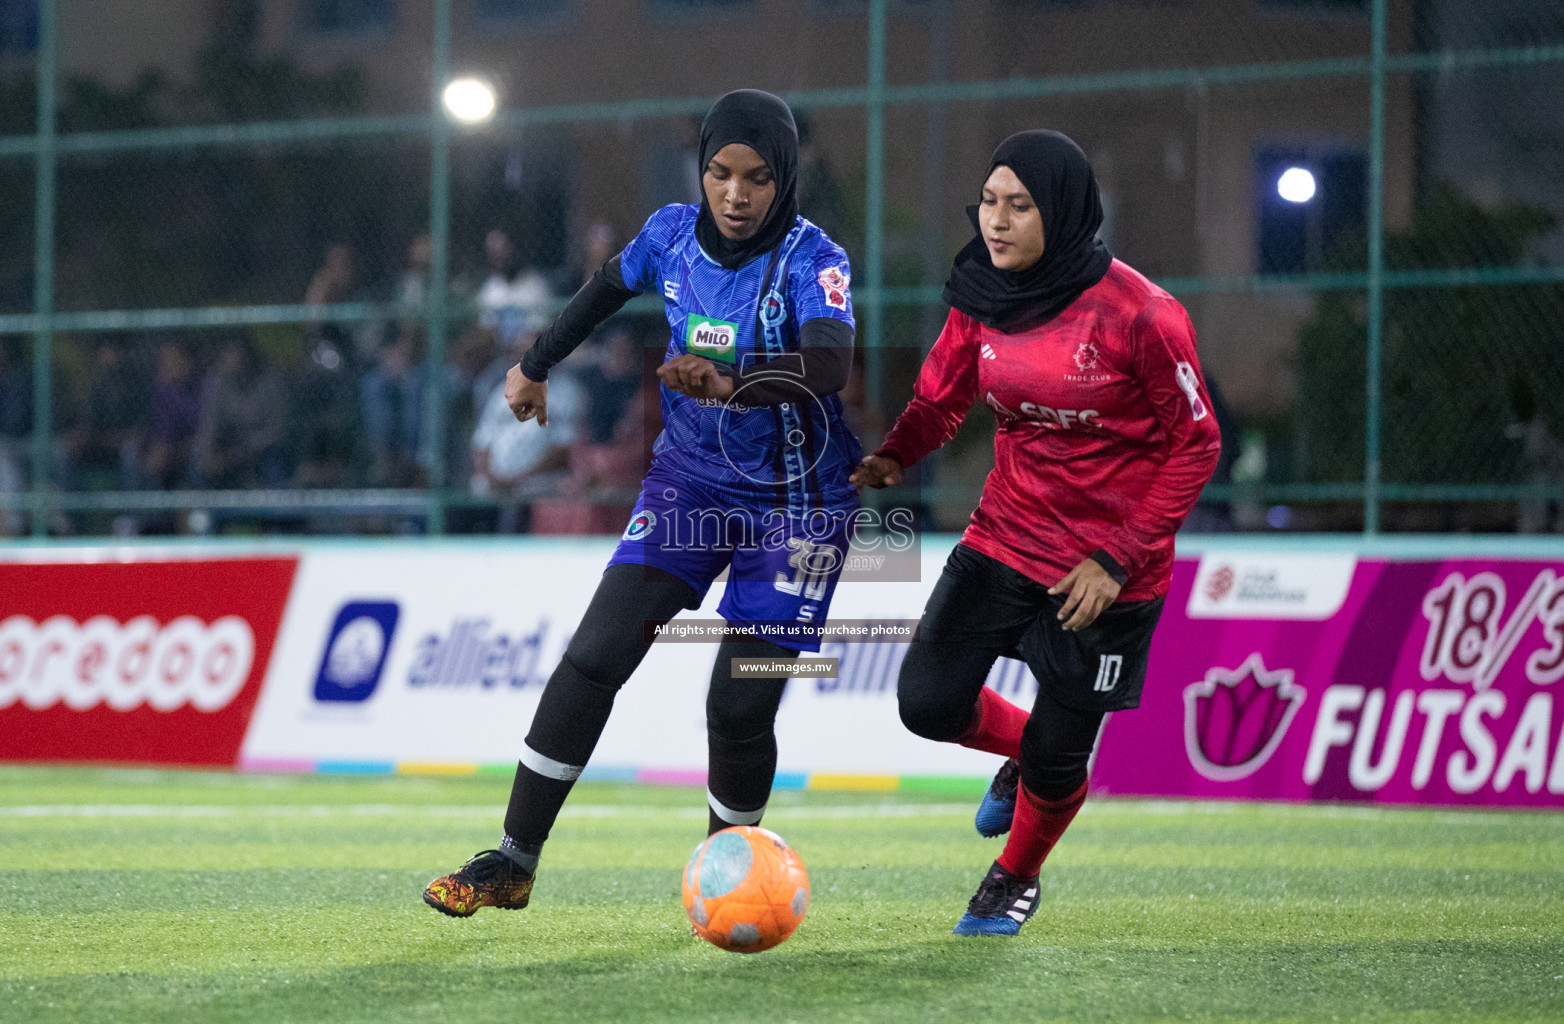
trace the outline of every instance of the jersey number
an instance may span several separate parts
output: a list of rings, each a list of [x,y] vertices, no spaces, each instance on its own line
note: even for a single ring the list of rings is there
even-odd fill
[[[807,600],[818,600],[824,597],[829,580],[838,568],[840,557],[838,550],[833,546],[815,543],[803,538],[789,537],[786,542],[792,550],[787,562],[793,571],[791,575],[783,572],[777,572],[774,586],[777,591],[794,596],[801,596]]]
[[[1093,688],[1095,692],[1110,692],[1117,687],[1122,667],[1122,655],[1100,655],[1099,668]]]
[[[1179,387],[1185,394],[1192,408],[1193,418],[1197,423],[1208,415],[1208,409],[1198,391],[1199,375],[1189,362],[1181,361],[1176,364],[1176,379]]]

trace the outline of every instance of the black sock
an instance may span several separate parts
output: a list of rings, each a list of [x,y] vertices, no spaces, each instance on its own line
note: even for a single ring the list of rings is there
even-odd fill
[[[507,833],[502,838],[498,849],[514,863],[530,874],[535,872],[541,855],[541,844],[528,844],[520,843]]]
[[[786,679],[749,678],[735,679],[731,670],[733,657],[794,660],[799,652],[769,642],[750,639],[728,639],[719,647],[707,699],[709,833],[734,825],[758,825],[766,807],[774,779],[778,755],[773,723],[786,686]]]
[[[524,744],[505,818],[504,831],[518,846],[529,849],[541,847],[575,781],[585,767],[607,721],[618,689],[626,682],[648,650],[647,626],[668,621],[680,610],[700,603],[693,587],[672,575],[650,567],[624,564],[608,567],[565,653],[545,687]]]
[[[708,785],[709,834],[734,825],[758,825],[765,811],[774,778],[777,760],[777,745],[773,731],[743,740],[731,740],[708,730],[709,763]]]
[[[521,846],[542,846],[567,796],[585,766],[608,719],[618,687],[598,684],[575,669],[567,653],[548,681],[532,723],[516,773],[504,823],[504,833]]]

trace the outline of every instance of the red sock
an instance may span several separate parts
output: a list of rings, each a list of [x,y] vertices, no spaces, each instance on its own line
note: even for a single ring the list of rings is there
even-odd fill
[[[1032,794],[1023,783],[1018,783],[1018,800],[1011,830],[1005,847],[997,862],[1006,870],[1019,877],[1030,877],[1037,874],[1045,859],[1067,828],[1084,802],[1087,792],[1087,784],[1083,782],[1076,792],[1060,801],[1044,801]]]
[[[955,740],[961,745],[1010,758],[1019,758],[1021,735],[1029,716],[1028,712],[1006,700],[987,686],[980,690],[976,719],[968,732]]]

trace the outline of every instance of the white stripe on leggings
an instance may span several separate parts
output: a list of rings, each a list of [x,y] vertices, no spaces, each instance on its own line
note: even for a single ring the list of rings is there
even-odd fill
[[[547,757],[524,743],[519,760],[526,767],[543,776],[561,781],[572,782],[576,781],[582,773],[585,766],[574,766]]]
[[[709,808],[721,819],[731,825],[756,825],[762,818],[766,809],[765,805],[755,811],[740,811],[732,809],[723,804],[708,790],[707,795]]]

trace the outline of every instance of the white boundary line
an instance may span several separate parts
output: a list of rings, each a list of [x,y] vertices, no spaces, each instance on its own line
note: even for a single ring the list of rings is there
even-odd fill
[[[401,817],[500,818],[504,808],[497,805],[462,806],[367,804],[345,805],[205,805],[101,804],[93,805],[34,805],[0,806],[0,818],[262,818]],[[800,819],[809,818],[900,818],[972,814],[976,803],[966,804],[897,804],[774,808],[768,811],[768,818]],[[706,807],[611,805],[588,805],[565,806],[561,818],[706,817]]]
[[[407,804],[285,805],[61,804],[0,806],[0,819],[105,818],[169,819],[395,817],[498,819],[503,809],[497,805],[415,805]],[[1301,818],[1382,821],[1417,811],[1417,819],[1442,823],[1479,825],[1490,822],[1495,810],[1425,810],[1414,806],[1366,807],[1331,805],[1112,800],[1086,804],[1081,813],[1093,817],[1120,815],[1231,815],[1251,807],[1267,815]],[[901,819],[927,817],[963,817],[974,813],[976,801],[960,803],[890,803],[772,807],[766,820],[851,819]],[[561,817],[597,819],[706,816],[705,806],[645,806],[621,804],[584,804],[564,807]]]

